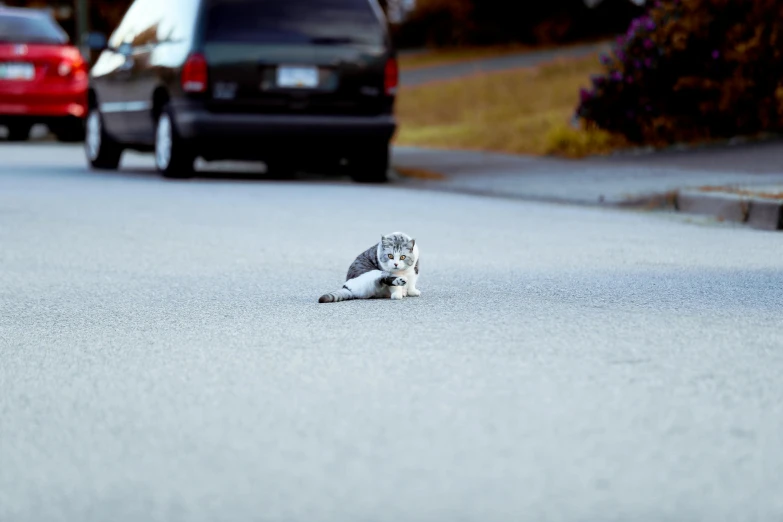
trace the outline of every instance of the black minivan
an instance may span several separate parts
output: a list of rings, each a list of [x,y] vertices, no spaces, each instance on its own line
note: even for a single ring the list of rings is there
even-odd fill
[[[165,177],[190,177],[196,160],[261,160],[270,170],[291,171],[313,167],[325,172],[349,172],[354,181],[383,182],[387,180],[390,143],[396,129],[394,107],[398,78],[397,62],[384,14],[376,0],[135,0],[101,51],[90,73],[89,110],[85,126],[85,152],[93,169],[117,169],[124,149],[153,152],[157,169]]]

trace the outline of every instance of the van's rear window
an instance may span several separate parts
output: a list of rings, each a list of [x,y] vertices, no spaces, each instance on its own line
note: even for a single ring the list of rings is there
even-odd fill
[[[347,43],[370,44],[374,45],[383,43],[383,35],[379,20],[368,0],[211,0],[206,15],[206,27],[205,38],[207,42],[292,44],[305,43],[336,44]]]
[[[7,14],[0,13],[0,43],[17,43],[64,44],[69,42],[67,34],[57,23],[47,16]]]

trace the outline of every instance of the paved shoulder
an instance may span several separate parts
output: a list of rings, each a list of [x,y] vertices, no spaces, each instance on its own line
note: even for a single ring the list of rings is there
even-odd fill
[[[774,185],[783,183],[783,170],[767,162],[765,168],[749,159],[757,155],[771,160],[782,146],[772,144],[762,147],[739,148],[735,150],[695,151],[684,153],[655,154],[637,157],[614,157],[573,160],[481,152],[425,149],[408,147],[394,148],[393,164],[399,170],[422,170],[442,174],[442,180],[403,178],[403,182],[417,187],[464,193],[507,197],[526,200],[589,205],[602,204],[619,205],[655,199],[677,190],[708,185]]]

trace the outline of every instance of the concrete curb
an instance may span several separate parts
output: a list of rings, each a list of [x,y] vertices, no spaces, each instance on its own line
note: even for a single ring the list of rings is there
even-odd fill
[[[687,190],[677,193],[675,207],[677,211],[693,214],[713,216],[717,219],[746,224],[755,229],[773,231],[783,230],[783,200],[725,193],[711,193]]]
[[[630,157],[650,156],[675,152],[688,152],[699,151],[722,150],[736,148],[748,145],[759,145],[783,140],[783,133],[760,133],[762,134],[751,136],[736,136],[732,138],[710,141],[712,142],[699,142],[693,143],[681,142],[666,146],[660,147],[646,146],[648,147],[630,147],[613,151],[607,156],[619,158]],[[604,155],[591,155],[590,158],[604,158]]]
[[[391,178],[395,186],[400,188],[431,191],[465,195],[487,197],[536,203],[552,204],[599,208],[608,208],[638,210],[650,210],[673,209],[675,194],[671,193],[641,195],[632,197],[619,201],[599,198],[594,200],[514,193],[505,191],[501,189],[466,187],[445,183],[449,178],[439,173],[433,173],[429,175],[431,171],[423,171],[425,175],[419,175],[417,171],[412,176],[406,169],[392,168],[391,173]]]
[[[498,189],[455,186],[444,182],[434,176],[424,176],[404,174],[397,169],[393,169],[393,177],[399,187],[476,196],[491,197],[528,202],[602,208],[609,208],[635,210],[667,210],[690,214],[709,216],[721,221],[728,221],[745,224],[755,229],[773,231],[783,230],[783,199],[765,198],[719,191],[709,192],[691,189],[652,194],[633,196],[623,200],[592,200],[572,198],[550,197],[506,192]]]

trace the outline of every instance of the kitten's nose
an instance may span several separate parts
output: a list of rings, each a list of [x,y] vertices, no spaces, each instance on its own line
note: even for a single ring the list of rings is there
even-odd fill
[[[398,263],[394,263],[394,266],[397,267],[398,267]]]

